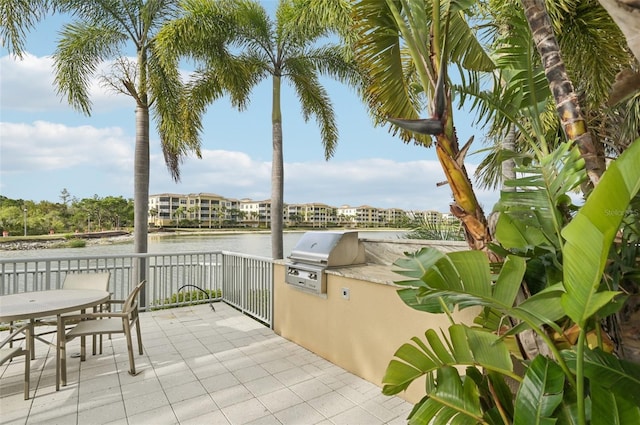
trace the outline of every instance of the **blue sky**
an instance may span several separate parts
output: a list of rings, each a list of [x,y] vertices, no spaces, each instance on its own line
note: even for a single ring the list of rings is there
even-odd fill
[[[96,82],[92,88],[93,109],[90,118],[74,110],[54,91],[51,59],[62,23],[67,22],[68,17],[56,16],[42,22],[27,36],[27,53],[21,61],[9,56],[6,49],[0,50],[0,194],[9,198],[59,202],[61,192],[65,187],[75,198],[114,196],[133,197],[134,105],[130,97],[110,92]],[[322,202],[333,206],[350,205],[368,205],[381,208],[397,207],[407,210],[435,210],[446,212],[451,201],[451,193],[447,186],[436,187],[436,183],[446,180],[435,157],[435,150],[402,143],[385,129],[374,127],[365,107],[351,89],[331,81],[325,82],[336,113],[340,138],[333,158],[325,162],[318,126],[313,119],[305,124],[295,95],[289,87],[283,86],[283,131],[285,171],[285,203]],[[152,127],[150,193],[214,193],[230,198],[268,199],[270,195],[271,144],[270,79],[253,90],[251,104],[243,113],[233,109],[226,98],[210,105],[204,121],[202,140],[203,159],[186,158],[181,167],[182,180],[178,183],[172,181],[165,167],[157,136]],[[473,117],[464,112],[457,112],[455,119],[461,144],[475,134],[474,151],[482,148],[482,132],[471,128]],[[495,192],[477,191],[486,212],[490,211],[499,196]],[[467,156],[467,169],[471,174],[483,157],[479,154]]]

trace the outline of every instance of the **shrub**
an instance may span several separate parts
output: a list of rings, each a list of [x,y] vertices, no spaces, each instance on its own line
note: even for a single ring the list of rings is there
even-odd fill
[[[72,239],[70,239],[67,245],[68,247],[73,248],[81,248],[86,246],[86,241],[82,239],[76,238]]]

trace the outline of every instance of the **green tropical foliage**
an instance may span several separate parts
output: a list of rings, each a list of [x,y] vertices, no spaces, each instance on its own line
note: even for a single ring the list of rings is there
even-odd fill
[[[404,280],[397,282],[401,299],[413,309],[450,315],[455,308],[481,307],[474,326],[453,323],[445,336],[429,329],[424,339],[416,338],[398,349],[383,380],[385,394],[398,394],[417,379],[426,375],[426,395],[413,410],[409,423],[447,422],[504,424],[561,422],[566,423],[636,423],[640,418],[640,366],[616,357],[601,336],[600,320],[620,309],[625,298],[602,283],[610,247],[621,224],[624,213],[640,189],[640,139],[611,165],[585,203],[565,225],[567,218],[547,210],[560,211],[557,201],[585,177],[578,154],[563,145],[541,167],[545,170],[528,180],[533,193],[546,193],[548,200],[542,201],[539,195],[524,197],[534,204],[520,208],[503,208],[503,214],[509,218],[498,222],[498,251],[507,257],[497,272],[482,253],[473,251],[444,254],[430,248],[398,260],[395,264]],[[519,301],[517,294],[540,244],[546,252],[555,250],[557,273],[551,273],[531,298]],[[526,362],[516,336],[532,330],[546,345],[550,356],[540,355]],[[507,379],[516,380],[517,388],[513,399],[495,388],[504,388]],[[522,221],[534,220],[526,227],[516,219],[525,210],[533,212]],[[561,226],[559,234],[554,225],[539,228],[542,217]],[[467,368],[463,377],[451,370],[454,366]],[[567,167],[557,167],[562,157]],[[555,174],[557,179],[540,178]]]
[[[411,223],[411,228],[404,236],[405,239],[410,239],[440,240],[463,241],[464,239],[462,228],[459,222],[451,223],[439,217],[435,220],[431,217],[420,216]]]
[[[364,96],[376,124],[388,123],[390,130],[404,141],[429,146],[435,141],[435,149],[454,199],[450,212],[463,223],[465,238],[472,248],[485,250],[491,238],[484,213],[477,199],[464,163],[466,153],[470,143],[460,146],[455,129],[449,79],[446,72],[450,64],[456,64],[461,71],[461,77],[468,81],[475,82],[481,73],[491,71],[496,67],[480,43],[475,30],[468,22],[475,2],[456,0],[448,1],[374,0],[358,0],[353,7],[354,30],[358,39],[354,52],[355,60],[365,75]]]
[[[532,149],[532,141],[552,149],[566,139],[560,127],[560,120],[555,110],[540,58],[533,43],[532,35],[519,0],[490,0],[481,6],[479,19],[485,23],[485,40],[491,47],[498,71],[491,84],[464,84],[453,88],[462,94],[460,101],[472,100],[478,126],[488,126],[487,138],[491,146],[476,174],[486,187],[498,187],[501,182],[500,163],[504,158],[502,147],[505,135],[513,128],[517,129],[515,151],[519,153],[529,153]],[[633,65],[633,58],[626,49],[624,37],[597,0],[545,2],[568,75],[575,88],[586,124],[594,143],[600,161],[604,161],[605,155],[616,157],[638,136],[638,104],[640,96],[631,89],[623,90],[628,96],[623,100],[611,102],[612,86],[618,83],[621,74]],[[585,62],[585,56],[594,59]]]

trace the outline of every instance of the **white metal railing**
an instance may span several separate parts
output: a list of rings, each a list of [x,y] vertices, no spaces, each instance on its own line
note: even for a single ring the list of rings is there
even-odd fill
[[[0,295],[60,288],[66,274],[96,271],[107,271],[111,272],[109,289],[114,299],[124,299],[135,285],[132,280],[135,258],[145,259],[147,282],[144,293],[144,298],[140,300],[141,310],[151,310],[214,301],[223,301],[270,326],[273,322],[273,263],[271,259],[223,251],[164,254],[135,254],[59,257],[32,259],[0,259]]]

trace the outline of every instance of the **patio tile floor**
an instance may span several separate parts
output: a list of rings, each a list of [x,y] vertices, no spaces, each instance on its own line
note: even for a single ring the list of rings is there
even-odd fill
[[[55,349],[40,342],[36,343],[36,359],[31,362],[31,400],[23,400],[22,376],[24,367],[22,358],[0,366],[0,424],[127,424],[131,425],[144,424],[340,424],[351,425],[402,424],[413,406],[400,398],[383,396],[379,387],[352,374],[299,346],[277,335],[270,329],[223,303],[216,303],[214,312],[206,305],[141,313],[141,323],[144,355],[135,357],[138,376],[129,376],[126,344],[121,335],[114,335],[112,340],[104,339],[103,355],[87,355],[87,361],[81,363],[77,358],[68,358],[68,385],[55,392]],[[68,354],[79,352],[79,339],[68,344]]]

